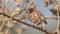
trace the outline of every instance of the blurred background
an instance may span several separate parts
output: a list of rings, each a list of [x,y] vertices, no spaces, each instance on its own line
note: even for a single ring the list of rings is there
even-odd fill
[[[41,11],[43,15],[46,16],[53,16],[52,11],[51,13],[49,9],[50,9],[55,5],[52,4],[47,7],[44,7],[44,0],[34,0],[34,4],[36,7],[36,9],[40,11],[40,13]],[[20,29],[19,32],[23,32],[20,34],[47,34],[41,31],[28,26],[20,23],[19,22],[15,25],[18,30],[20,28],[19,27],[23,26],[25,30],[24,31],[20,31]],[[47,25],[47,30],[48,32],[52,32],[52,34],[55,30],[57,26],[57,21],[53,19],[46,19],[46,20],[48,24]],[[9,11],[12,11],[16,3],[12,0],[10,0],[10,6],[9,3],[4,0],[4,4]],[[32,22],[28,19],[23,19],[24,22],[31,23],[33,24],[33,22]],[[22,13],[17,15],[18,16],[21,18],[23,17],[21,16],[25,14],[25,13],[23,10]],[[24,7],[23,8],[24,2],[23,4],[21,0],[21,6],[18,7],[23,9]],[[11,30],[14,32],[10,34],[15,34],[17,33],[13,31],[13,27]],[[25,5],[30,5],[28,3]],[[39,27],[42,26],[41,24]],[[18,1],[19,0],[17,0],[17,1]],[[30,0],[30,2],[31,2],[31,1]]]

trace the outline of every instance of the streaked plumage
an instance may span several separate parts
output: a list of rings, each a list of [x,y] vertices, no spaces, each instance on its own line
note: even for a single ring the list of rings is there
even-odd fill
[[[42,20],[38,18],[41,18],[37,15],[39,15],[37,11],[37,10],[32,11],[34,12],[30,12],[30,19],[35,22],[39,24],[42,23],[41,21]],[[39,23],[39,22],[40,22],[41,23]]]
[[[32,10],[32,12],[30,12],[30,18],[33,22],[37,23],[39,25],[39,24],[42,24],[44,22],[46,24],[48,23],[45,21],[45,17],[42,15],[42,13],[35,9],[34,10]],[[30,11],[31,11],[31,10]]]
[[[26,11],[29,13],[30,19],[32,21],[37,25],[38,25],[42,24],[45,28],[47,23],[45,18],[43,14],[36,9],[34,5],[31,5],[30,9],[28,10],[30,11]]]

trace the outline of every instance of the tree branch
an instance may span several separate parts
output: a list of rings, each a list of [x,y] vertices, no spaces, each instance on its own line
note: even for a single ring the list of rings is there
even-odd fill
[[[34,25],[32,25],[22,21],[22,20],[17,19],[13,17],[12,18],[12,19],[19,22],[29,26],[42,31],[43,32],[47,33],[45,34],[50,34],[48,31],[41,28]],[[0,12],[0,14],[5,16],[9,18],[11,18],[11,16],[9,16],[9,15],[2,12]]]

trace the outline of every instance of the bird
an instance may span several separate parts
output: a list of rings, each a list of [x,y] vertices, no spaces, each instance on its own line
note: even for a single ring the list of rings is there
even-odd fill
[[[32,4],[28,11],[26,11],[29,15],[29,19],[35,23],[37,25],[38,25],[42,24],[44,27],[45,28],[47,23],[45,18],[43,14],[39,11],[36,9],[35,10],[35,5]]]
[[[55,3],[54,7],[49,10],[53,13],[53,15],[57,16],[57,9],[59,12],[59,17],[60,15],[60,10],[58,10],[57,6],[58,8],[58,4],[56,3]]]

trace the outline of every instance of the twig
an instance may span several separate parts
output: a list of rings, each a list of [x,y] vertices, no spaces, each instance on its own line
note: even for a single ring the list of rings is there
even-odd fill
[[[45,16],[46,19],[59,19],[60,21],[60,16],[59,18],[56,16]]]
[[[0,32],[1,31],[5,23],[5,21],[4,21],[1,26],[0,28]]]
[[[58,15],[57,23],[57,27],[55,31],[57,34],[59,34],[59,8],[60,6],[58,4],[57,9],[58,7],[57,12],[57,17]]]

